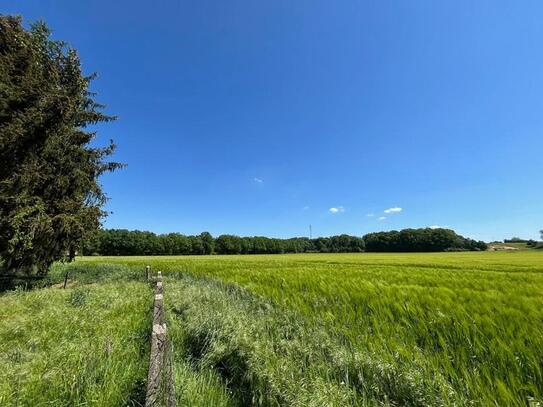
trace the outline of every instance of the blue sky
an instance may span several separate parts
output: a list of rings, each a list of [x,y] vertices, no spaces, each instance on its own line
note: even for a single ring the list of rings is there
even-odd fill
[[[316,236],[344,233],[360,235],[371,231],[440,225],[450,227],[470,237],[489,240],[515,236],[536,238],[543,225],[543,190],[540,177],[543,166],[543,2],[531,1],[324,1],[320,0],[228,1],[99,1],[3,0],[1,12],[22,14],[26,22],[42,18],[54,29],[54,36],[77,48],[87,72],[98,71],[99,77],[92,86],[109,113],[120,116],[117,122],[100,127],[98,143],[113,138],[119,146],[115,158],[129,166],[102,179],[112,213],[104,226],[165,232],[259,235],[284,237],[307,235],[310,223]]]

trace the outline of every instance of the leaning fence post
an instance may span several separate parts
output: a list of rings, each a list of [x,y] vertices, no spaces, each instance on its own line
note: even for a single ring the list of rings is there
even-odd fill
[[[157,274],[154,300],[151,343],[150,361],[147,382],[145,407],[156,407],[166,405],[166,407],[175,407],[176,403],[175,400],[173,370],[172,364],[173,352],[172,347],[167,336],[167,329],[165,320],[163,283],[162,278],[162,274],[159,270]]]
[[[69,271],[67,270],[65,275],[64,284],[63,288],[66,289],[68,279]]]

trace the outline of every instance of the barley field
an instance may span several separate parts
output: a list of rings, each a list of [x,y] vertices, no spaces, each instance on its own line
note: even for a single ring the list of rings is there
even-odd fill
[[[72,400],[61,405],[117,405],[141,402],[136,393],[145,377],[152,290],[143,283],[143,267],[148,264],[163,272],[169,333],[175,352],[176,393],[179,405],[188,406],[429,406],[514,406],[541,405],[543,396],[543,251],[414,254],[321,254],[229,256],[84,257],[69,265],[57,265],[50,278],[51,287],[27,292],[21,291],[0,296],[0,359],[8,368],[0,373],[0,405],[23,405],[35,395],[47,406],[46,400]],[[108,333],[125,346],[107,346],[105,322],[115,323]],[[132,370],[118,378],[120,359],[131,363]],[[54,372],[83,372],[83,377],[75,381]],[[70,275],[67,291],[56,286],[68,269]],[[84,355],[105,351],[107,358],[97,356],[86,365]],[[72,327],[70,336],[57,328],[64,323]],[[46,392],[41,378],[49,377]],[[104,379],[110,373],[114,384]]]

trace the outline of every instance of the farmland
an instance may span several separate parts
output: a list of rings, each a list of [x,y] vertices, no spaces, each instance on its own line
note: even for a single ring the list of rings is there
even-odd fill
[[[24,404],[33,394],[51,402],[56,392],[72,397],[70,405],[115,405],[138,402],[137,390],[145,378],[150,315],[151,290],[138,279],[147,263],[164,273],[168,325],[175,352],[176,389],[179,405],[317,405],[523,405],[542,401],[543,387],[543,251],[499,252],[413,254],[328,254],[227,256],[84,257],[72,264],[55,266],[50,283],[60,282],[66,269],[70,270],[69,289],[49,288],[0,296],[0,348],[2,363],[9,368],[0,374],[0,399],[2,405]],[[76,371],[85,365],[83,378],[74,384],[69,374],[50,377],[45,393],[40,377],[51,371]],[[109,357],[92,359],[90,365],[84,364],[85,355],[105,352]],[[120,360],[131,361],[131,370],[120,376]],[[62,336],[58,326],[69,326],[63,330],[74,334]]]

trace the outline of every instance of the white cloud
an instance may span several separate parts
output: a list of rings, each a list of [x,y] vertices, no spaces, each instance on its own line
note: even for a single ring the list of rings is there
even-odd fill
[[[304,206],[303,209],[305,211],[311,208],[308,206]]]
[[[381,221],[386,219],[386,217],[384,216],[382,216],[377,219]]]
[[[431,229],[439,229],[443,228],[445,229],[449,228],[447,226],[433,225],[428,227]]]
[[[333,207],[329,208],[329,212],[333,214],[335,214],[340,213],[345,211],[344,207],[343,206],[339,206],[337,207]]]
[[[402,208],[400,207],[391,207],[393,208],[389,208],[385,210],[384,209],[384,213],[390,214],[394,213],[398,213],[402,211]]]
[[[365,216],[369,217],[374,217],[374,214],[372,213],[370,213]]]
[[[255,177],[253,179],[254,182],[259,183],[263,183],[263,180],[259,178]]]

